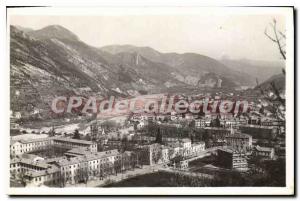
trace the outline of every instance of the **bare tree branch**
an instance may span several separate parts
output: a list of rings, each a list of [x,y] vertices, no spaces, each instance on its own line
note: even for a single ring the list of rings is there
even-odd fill
[[[277,44],[279,51],[284,60],[286,60],[286,51],[284,50],[285,44],[285,42],[282,42],[281,42],[283,38],[285,41],[286,37],[286,35],[279,30],[277,28],[277,23],[276,19],[273,19],[273,22],[269,24],[272,28],[272,31],[274,36],[272,36],[268,33],[268,29],[266,27],[264,34],[273,42]],[[280,36],[282,37],[279,37]]]
[[[282,38],[286,39],[286,35],[280,31],[278,29],[278,33],[282,36]]]
[[[267,28],[266,28],[264,33],[265,33],[266,36],[272,41],[276,43],[276,40],[270,36],[267,32]]]

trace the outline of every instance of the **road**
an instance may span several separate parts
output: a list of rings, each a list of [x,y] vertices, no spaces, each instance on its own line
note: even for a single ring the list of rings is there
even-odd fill
[[[87,184],[82,183],[73,185],[69,184],[66,185],[66,187],[99,187],[107,185],[111,182],[113,183],[122,181],[123,180],[141,175],[142,175],[158,171],[159,168],[161,168],[161,165],[152,166],[146,165],[144,165],[143,168],[135,168],[137,169],[127,171],[121,174],[120,172],[118,175],[111,175],[102,180],[101,180],[98,178],[92,179],[87,182]]]
[[[142,169],[138,168],[130,171],[127,171],[121,174],[115,175],[111,175],[106,178],[102,180],[99,180],[99,178],[96,178],[88,181],[87,184],[80,183],[80,184],[73,185],[67,184],[66,187],[99,187],[107,185],[111,182],[118,182],[123,180],[126,179],[150,173],[160,171],[165,171],[175,173],[179,173],[184,174],[190,176],[203,177],[210,178],[214,177],[211,175],[202,173],[190,172],[179,170],[175,170],[170,168],[166,168],[161,165],[154,165],[152,166],[146,165],[141,168]],[[217,149],[221,147],[214,147],[207,149],[200,155],[189,159],[187,160],[191,161],[204,157],[212,152],[217,150]]]

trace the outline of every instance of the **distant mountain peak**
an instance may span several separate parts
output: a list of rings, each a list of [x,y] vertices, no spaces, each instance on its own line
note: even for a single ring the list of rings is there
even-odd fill
[[[41,39],[47,39],[52,38],[61,39],[78,40],[79,40],[77,36],[69,30],[62,26],[58,25],[50,25],[38,30],[29,32],[29,34],[36,38]]]
[[[128,52],[133,53],[135,52],[140,53],[143,55],[146,55],[150,57],[158,57],[162,54],[160,52],[150,47],[146,46],[141,47],[137,46],[135,46],[126,44],[124,45],[110,45],[102,47],[101,48],[102,50],[107,52],[111,54],[116,54],[124,52]]]

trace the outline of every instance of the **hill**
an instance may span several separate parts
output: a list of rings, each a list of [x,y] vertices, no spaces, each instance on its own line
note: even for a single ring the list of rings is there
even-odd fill
[[[43,117],[49,116],[51,102],[55,96],[65,96],[78,95],[86,97],[91,96],[98,96],[106,97],[112,95],[119,97],[124,96],[137,95],[141,91],[150,91],[150,89],[162,89],[167,86],[167,82],[177,84],[181,83],[172,77],[170,73],[162,67],[144,58],[137,55],[117,55],[101,54],[98,49],[90,46],[79,40],[78,37],[71,32],[60,26],[56,25],[43,28],[41,30],[25,32],[13,26],[10,27],[10,39],[11,97],[11,110],[21,112],[22,116],[31,116],[37,108]],[[110,57],[115,59],[109,60]],[[112,60],[117,62],[110,62]]]
[[[234,60],[224,59],[219,62],[221,62],[233,70],[243,73],[244,73],[248,74],[251,79],[254,80],[257,78],[260,83],[265,81],[270,78],[270,76],[278,74],[280,74],[283,68],[285,68],[284,63],[284,61],[278,61],[274,62],[268,61],[260,61],[241,59],[243,60]]]
[[[260,84],[256,87],[255,86],[256,91],[257,89],[261,89],[266,90],[271,89],[271,83],[274,83],[276,88],[277,89],[281,92],[285,90],[285,75],[282,73],[275,75],[271,77],[264,82]]]

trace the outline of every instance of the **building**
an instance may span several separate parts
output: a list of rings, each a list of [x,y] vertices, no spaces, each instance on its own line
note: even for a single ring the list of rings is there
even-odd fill
[[[252,146],[252,136],[246,134],[240,133],[236,133],[234,134],[233,134],[226,136],[226,142],[227,146],[230,146],[236,149],[241,150],[249,150]]]
[[[180,146],[184,149],[190,149],[192,145],[191,140],[187,138],[182,138],[184,139],[180,139],[179,142]]]
[[[123,157],[117,150],[112,150],[101,152],[92,152],[85,150],[80,151],[81,147],[77,150],[75,149],[70,152],[66,154],[66,156],[55,158],[36,161],[30,159],[24,158],[16,158],[11,160],[10,167],[10,171],[12,176],[21,178],[25,180],[26,186],[39,186],[43,185],[64,186],[67,184],[73,184],[81,182],[85,182],[92,178],[96,176],[100,177],[109,174],[114,174],[116,170],[114,165],[121,160],[125,163],[122,159],[127,157]]]
[[[254,156],[258,156],[263,158],[266,159],[274,159],[275,155],[275,151],[274,148],[269,147],[265,147],[255,146],[252,151],[252,153]]]
[[[59,169],[55,165],[46,163],[44,160],[38,161],[33,160],[26,158],[16,158],[11,160],[10,165],[10,172],[12,177],[19,178],[23,179],[23,180],[26,184],[26,186],[38,186],[46,184],[49,185],[57,185],[59,182],[60,174]]]
[[[51,145],[53,143],[52,139],[54,138],[37,138],[39,139],[21,140],[11,140],[10,145],[10,155],[13,156],[20,155],[29,152],[46,148],[46,147]]]
[[[206,126],[206,120],[204,119],[196,119],[195,122],[195,128],[205,128]]]
[[[247,124],[247,120],[245,119],[229,118],[231,119],[221,119],[220,122],[221,120],[221,125],[225,128],[231,128],[238,129],[241,125],[245,125]]]
[[[245,126],[240,126],[240,129],[242,133],[248,134],[252,136],[253,138],[258,139],[275,139],[278,133],[278,131],[277,127],[269,126],[251,125],[243,125]]]
[[[184,159],[182,156],[177,156],[173,158],[170,161],[169,166],[170,166],[175,169],[182,170],[186,170],[189,166],[189,160]]]
[[[188,160],[183,160],[181,161],[180,162],[180,169],[183,170],[187,169],[189,167]]]
[[[172,111],[170,117],[171,121],[174,121],[178,119],[177,113],[174,111]]]
[[[140,121],[138,121],[137,125],[136,123],[136,128],[139,130],[143,128],[148,125],[148,121],[142,120]]]
[[[185,158],[189,158],[192,157],[197,156],[203,152],[204,151],[205,151],[205,142],[191,143],[191,140],[187,138],[183,138],[185,139],[181,139],[175,142],[169,143],[166,145],[170,148],[169,153],[171,153],[173,154],[170,154],[170,158],[173,158],[177,156],[181,156]]]
[[[140,146],[140,155],[142,155],[142,163],[145,165],[149,165],[167,163],[172,159],[178,157],[188,158],[197,156],[201,154],[205,149],[205,143],[203,142],[192,144],[190,139],[184,138],[186,139],[177,140],[176,142],[172,142],[165,144],[167,145],[162,145],[158,143],[156,143],[145,145]]]
[[[168,118],[167,117],[167,116],[162,114],[159,114],[156,116],[156,120],[159,121],[163,121]]]
[[[247,157],[245,152],[231,148],[223,148],[217,150],[218,160],[219,165],[225,168],[230,169],[234,169],[240,171],[247,171],[248,169]]]
[[[165,147],[158,143],[154,143],[152,144],[144,145],[140,146],[140,147],[142,151],[143,152],[139,155],[143,155],[142,163],[145,165],[150,165],[163,163],[166,159],[164,159],[166,152]],[[163,151],[164,149],[164,153]],[[168,156],[167,158],[169,158]]]
[[[186,113],[185,115],[185,119],[188,120],[193,120],[194,118],[193,114],[191,113]]]
[[[167,144],[174,143],[178,142],[178,138],[174,137],[168,137],[162,136],[162,143]]]
[[[262,119],[261,121],[261,125],[264,126],[284,126],[285,124],[285,122],[280,120],[268,119]]]
[[[147,121],[148,119],[147,115],[143,114],[138,114],[136,113],[132,115],[131,120],[134,121]]]
[[[95,124],[90,125],[90,135],[92,140],[96,140],[99,139],[102,132],[101,131],[99,128],[99,125],[97,123],[93,123]],[[104,129],[103,130],[104,132]]]
[[[46,149],[50,146],[58,146],[71,149],[76,147],[87,148],[91,151],[93,152],[97,152],[97,145],[96,143],[91,141],[81,140],[63,137],[49,137],[45,138],[42,138],[26,140],[12,140],[10,146],[10,154],[12,157],[33,151]]]
[[[61,138],[54,138],[53,141],[53,145],[60,146],[67,148],[71,148],[69,149],[76,148],[87,148],[92,152],[97,152],[97,145],[96,143],[91,141],[81,140],[69,138],[65,138],[59,137]]]
[[[172,165],[174,169],[185,170],[189,167],[189,161],[187,160],[173,160],[172,163]]]
[[[74,184],[82,181],[86,181],[95,176],[100,176],[101,173],[108,172],[113,173],[113,167],[116,161],[121,160],[121,154],[116,150],[108,150],[110,151],[98,152],[94,153],[92,152],[77,156],[69,158],[63,158],[57,161],[57,163],[60,168],[61,176],[64,183]]]
[[[209,128],[205,128],[204,131],[205,135],[207,135],[209,139],[211,139],[213,143],[214,144],[208,144],[208,146],[219,146],[219,142],[222,141],[222,142],[225,141],[226,137],[226,136],[230,135],[231,131],[231,129],[224,128],[210,127]],[[221,145],[223,145],[222,143]]]
[[[162,150],[161,148],[162,154],[162,158],[161,156],[162,163],[168,163],[170,159],[169,152],[169,151],[168,147],[162,146]]]
[[[201,152],[202,154],[204,150],[205,152],[205,142],[196,142],[198,143],[193,143],[191,147],[190,156],[198,156]]]
[[[150,143],[155,141],[156,139],[157,138],[153,136],[141,135],[135,135],[132,137],[132,141],[134,141],[140,144],[143,143]]]

